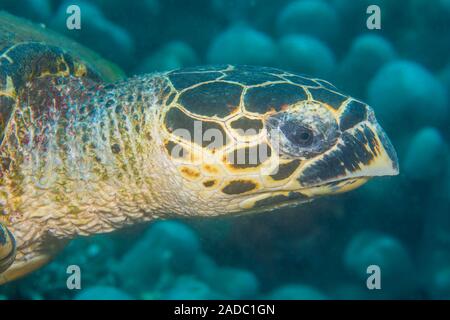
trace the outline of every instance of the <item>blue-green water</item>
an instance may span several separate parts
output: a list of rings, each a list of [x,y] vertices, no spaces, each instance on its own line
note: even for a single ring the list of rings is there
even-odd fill
[[[156,222],[117,233],[73,241],[52,263],[23,279],[0,287],[0,299],[90,299],[94,298],[177,299],[255,298],[294,299],[322,298],[341,299],[438,299],[450,298],[450,19],[450,0],[413,0],[407,1],[355,0],[150,0],[134,1],[104,0],[86,1],[30,0],[0,0],[0,8],[45,25],[74,38],[119,65],[129,75],[211,63],[253,64],[277,67],[327,79],[345,92],[369,103],[395,146],[400,160],[400,176],[377,179],[350,193],[320,200],[295,208],[248,216]],[[66,8],[75,2],[81,9],[82,30],[67,30],[66,25]],[[80,265],[82,290],[70,290],[66,287],[67,265]],[[368,265],[379,265],[381,273],[381,289],[368,290],[366,283]],[[370,15],[365,10],[372,4],[378,4],[381,15],[381,29],[368,30],[366,23]]]

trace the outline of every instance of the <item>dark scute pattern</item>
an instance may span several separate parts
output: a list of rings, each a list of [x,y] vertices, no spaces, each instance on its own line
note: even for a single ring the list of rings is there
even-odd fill
[[[165,117],[165,125],[167,129],[171,132],[172,132],[178,129],[185,129],[193,133],[194,127],[194,122],[196,119],[191,118],[178,108],[171,108],[167,113]]]
[[[168,141],[165,145],[166,150],[168,154],[174,158],[185,158],[188,156],[189,152],[182,146],[177,143],[172,141]]]
[[[234,108],[238,107],[243,89],[244,88],[239,85],[232,84],[218,81],[201,85],[185,92],[181,94],[178,101],[189,111],[196,114],[206,116],[212,116],[225,117],[230,114],[230,111]]]
[[[307,96],[303,89],[301,87],[287,83],[280,84],[272,84],[260,87],[250,88],[246,93],[244,99],[245,107],[247,111],[258,113],[265,113],[272,108],[278,111],[284,106],[293,104],[299,101],[306,100]]]
[[[226,72],[226,76],[222,79],[224,80],[238,82],[244,85],[256,85],[268,82],[278,81],[282,81],[283,79],[273,75],[264,72],[260,72],[250,71],[240,69],[236,69],[228,72]]]
[[[30,43],[28,44],[19,45],[9,51],[6,55],[13,61],[11,62],[5,56],[0,59],[2,71],[2,75],[4,74],[10,77],[16,90],[20,89],[32,75],[39,75],[46,69],[52,73],[56,73],[57,69],[55,64],[55,60],[62,55],[62,51],[58,48],[50,47],[35,43]]]
[[[203,182],[203,185],[208,188],[214,186],[216,182],[214,181],[216,180],[210,180]]]
[[[294,75],[287,75],[289,76],[284,76],[284,78],[296,84],[302,85],[310,87],[318,87],[321,85],[316,82],[308,78]]]
[[[342,139],[343,143],[340,143],[336,149],[326,155],[315,163],[305,169],[298,181],[303,185],[312,185],[324,181],[344,176],[346,171],[354,172],[361,168],[361,164],[367,165],[377,154],[377,144],[374,133],[366,126],[362,130],[357,129],[354,135],[347,132],[342,133]],[[369,145],[369,150],[365,147]]]
[[[257,208],[269,206],[278,204],[295,200],[299,200],[308,199],[308,197],[298,192],[290,192],[287,196],[285,195],[277,195],[257,201],[255,203],[254,207]]]
[[[319,83],[322,87],[332,90],[337,90],[337,88],[332,84],[324,80],[319,79],[315,79],[316,82]]]
[[[168,130],[181,138],[185,139],[190,138],[190,142],[194,142],[204,147],[209,146],[213,142],[217,147],[217,144],[224,145],[226,144],[228,137],[222,126],[218,123],[207,121],[203,121],[192,118],[178,108],[172,108],[167,113],[165,117],[165,125]],[[224,141],[207,141],[204,137],[204,133],[211,129],[215,129],[219,131],[217,135],[223,138]],[[208,132],[214,133],[212,130]]]
[[[380,140],[380,141],[387,153],[390,158],[393,162],[393,165],[396,170],[398,170],[398,159],[397,154],[391,142],[387,136],[381,128],[378,132],[378,136]],[[364,130],[369,130],[373,136],[373,132],[369,129],[367,128]]]
[[[230,123],[230,125],[233,129],[238,130],[242,130],[244,134],[248,130],[254,130],[258,134],[263,127],[263,124],[261,120],[257,119],[252,119],[245,117],[240,117],[240,118]]]
[[[56,47],[43,44],[30,42],[16,46],[6,54],[12,60],[12,64],[6,57],[1,58],[2,73],[6,74],[11,77],[16,90],[20,89],[24,85],[26,81],[31,79],[31,77],[36,77],[44,73],[54,74],[61,71],[66,71],[68,66],[70,74],[74,74],[74,62],[71,56],[60,49]],[[100,77],[94,72],[88,68],[86,76],[96,81],[100,81]],[[55,62],[62,57],[63,57],[67,65]]]
[[[269,158],[270,158],[272,150],[267,144],[264,143],[259,145],[237,149],[227,155],[227,162],[233,167],[238,169],[242,169],[254,167],[257,167]]]
[[[347,97],[337,93],[335,93],[326,89],[321,88],[317,89],[311,88],[309,90],[314,100],[324,103],[329,105],[336,110],[338,110],[343,102],[347,99]]]
[[[362,141],[369,146],[370,149],[373,154],[377,154],[378,152],[378,144],[374,133],[369,127],[365,126],[363,126],[363,134],[361,137]]]
[[[190,87],[197,84],[204,82],[215,80],[221,76],[223,76],[223,74],[219,72],[204,72],[200,73],[175,73],[169,74],[169,78],[174,87],[179,91]]]
[[[343,113],[340,118],[340,127],[341,131],[344,131],[355,126],[357,124],[367,119],[367,106],[359,101],[353,100],[347,104]]]
[[[294,160],[284,164],[280,164],[277,172],[269,176],[273,179],[277,181],[285,179],[289,177],[298,167],[300,163],[300,160],[296,159],[297,160]]]
[[[252,190],[256,188],[256,184],[254,182],[245,180],[235,180],[237,181],[232,181],[226,186],[222,189],[222,192],[226,194],[232,195],[244,193]]]

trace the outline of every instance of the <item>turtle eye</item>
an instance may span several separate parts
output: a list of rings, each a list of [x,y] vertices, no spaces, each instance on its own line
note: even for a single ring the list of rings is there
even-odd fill
[[[306,147],[311,146],[314,140],[314,133],[311,129],[306,126],[298,125],[293,125],[290,123],[281,126],[281,130],[284,134],[288,140],[300,147]]]
[[[284,111],[270,116],[266,121],[268,132],[272,145],[284,155],[290,157],[308,159],[316,156],[331,148],[336,142],[340,134],[337,123],[334,117],[328,109],[319,105],[310,103],[306,103],[297,109]]]

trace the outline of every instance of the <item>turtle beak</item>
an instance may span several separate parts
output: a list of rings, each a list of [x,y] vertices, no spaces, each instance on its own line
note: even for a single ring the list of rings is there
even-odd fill
[[[390,176],[397,175],[399,171],[398,159],[395,150],[386,134],[374,117],[370,118],[343,132],[339,141],[336,145],[325,153],[313,159],[310,163],[306,164],[299,178],[300,184],[305,187],[317,186],[349,180],[354,181],[367,181],[369,178],[377,176]]]
[[[369,145],[374,155],[373,160],[358,174],[369,177],[374,176],[394,176],[399,174],[399,166],[397,154],[390,140],[380,125],[374,120],[366,130],[372,139],[367,142],[362,141],[364,145]]]

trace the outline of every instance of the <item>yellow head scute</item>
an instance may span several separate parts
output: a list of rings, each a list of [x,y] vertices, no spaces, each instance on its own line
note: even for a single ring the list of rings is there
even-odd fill
[[[181,168],[180,166],[180,171],[183,176],[184,177],[189,180],[193,180],[194,181],[200,178],[201,176],[201,174],[199,170],[195,167],[182,166]]]
[[[82,77],[86,76],[88,72],[85,64],[83,63],[76,62],[74,65],[74,74],[78,77]]]

